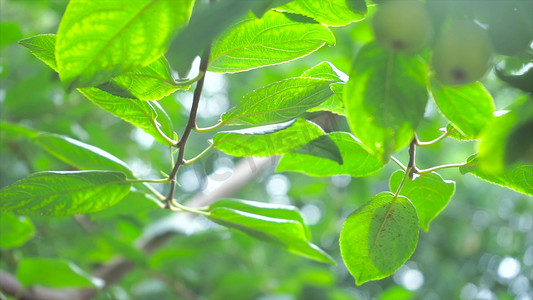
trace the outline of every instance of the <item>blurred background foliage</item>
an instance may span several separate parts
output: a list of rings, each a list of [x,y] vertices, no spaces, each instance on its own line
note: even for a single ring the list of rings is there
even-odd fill
[[[237,198],[296,205],[301,209],[312,232],[313,240],[337,260],[338,266],[328,266],[299,257],[235,231],[225,229],[200,218],[190,219],[184,215],[174,216],[134,193],[112,209],[91,215],[70,217],[32,217],[36,235],[20,248],[0,249],[0,268],[14,274],[18,263],[25,257],[62,258],[73,262],[88,272],[120,253],[136,262],[136,268],[121,281],[98,295],[97,299],[258,299],[264,300],[321,299],[533,299],[533,201],[530,197],[484,182],[470,175],[461,176],[457,170],[442,170],[442,177],[457,182],[456,192],[446,209],[434,220],[428,233],[421,233],[418,247],[411,259],[390,278],[356,287],[340,258],[338,236],[345,217],[375,194],[387,190],[389,175],[398,168],[392,163],[368,179],[337,176],[329,178],[314,178],[295,173],[274,173],[276,163],[273,159],[268,169],[236,194]],[[169,149],[155,142],[152,137],[98,108],[77,92],[67,94],[61,87],[57,74],[16,43],[19,39],[42,33],[55,33],[61,16],[67,4],[67,0],[0,0],[0,118],[4,129],[7,122],[37,130],[62,134],[99,147],[127,162],[141,178],[158,178],[161,171],[168,172],[171,166]],[[221,113],[237,103],[242,96],[255,89],[278,80],[295,76],[322,61],[330,61],[341,71],[348,74],[353,57],[359,47],[373,38],[367,22],[363,21],[332,29],[337,39],[337,46],[323,48],[309,56],[291,63],[230,75],[208,74],[199,114],[199,126],[208,126],[216,123]],[[0,185],[4,187],[33,172],[48,170],[67,170],[71,168],[12,130],[0,130]],[[212,190],[230,176],[237,159],[214,151],[194,165],[184,167],[179,174],[180,200],[190,199],[195,193]],[[476,149],[477,144],[447,139],[437,145],[419,150],[418,165],[425,168],[439,164],[461,162]],[[146,231],[172,227],[182,233],[150,256],[143,256],[134,246],[134,241]],[[192,97],[191,92],[179,92],[159,101],[174,121],[174,128],[179,134],[185,126]],[[491,73],[484,82],[493,95],[497,109],[501,109],[521,96],[519,91],[503,84]],[[431,101],[418,134],[421,140],[431,140],[439,135],[438,129],[447,125]],[[187,152],[189,157],[203,150],[212,134],[193,134]],[[349,130],[343,118],[332,117],[328,130]],[[408,154],[401,152],[396,156],[406,164]]]

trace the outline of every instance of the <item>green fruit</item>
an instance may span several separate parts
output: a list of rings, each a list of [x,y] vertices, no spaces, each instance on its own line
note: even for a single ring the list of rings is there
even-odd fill
[[[433,29],[430,16],[424,4],[415,0],[398,0],[396,1],[389,1],[381,4],[373,17],[372,24],[375,37],[378,43],[392,50],[410,53],[416,53],[420,51],[429,44],[433,34]]]
[[[473,22],[469,21],[456,21],[446,27],[436,41],[433,51],[433,65],[437,78],[445,84],[452,85],[460,85],[469,83],[480,79],[489,69],[492,52],[492,47],[489,35],[485,30]]]
[[[496,14],[488,21],[489,28],[488,31],[493,43],[495,51],[500,54],[511,56],[526,51],[530,48],[530,44],[533,39],[533,33],[529,30],[527,22],[522,18],[523,11],[515,10],[513,6],[505,6],[498,11],[492,13]]]

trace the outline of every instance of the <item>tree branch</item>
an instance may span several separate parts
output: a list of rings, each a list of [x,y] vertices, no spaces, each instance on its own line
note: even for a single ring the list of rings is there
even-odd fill
[[[220,187],[209,193],[199,192],[186,204],[194,207],[205,206],[217,200],[231,195],[246,185],[270,165],[276,164],[276,158],[272,157],[263,157],[261,158],[245,158],[240,161],[233,170],[231,176]],[[0,290],[7,295],[23,300],[85,300],[93,298],[100,290],[94,289],[53,289],[41,287],[37,287],[30,289],[24,289],[20,283],[13,275],[0,271]],[[106,287],[118,282],[135,267],[134,263],[121,256],[117,256],[96,270],[92,275],[103,280]],[[175,231],[170,229],[167,231],[143,237],[136,241],[136,246],[146,254],[150,254],[162,246],[173,237],[179,234]]]

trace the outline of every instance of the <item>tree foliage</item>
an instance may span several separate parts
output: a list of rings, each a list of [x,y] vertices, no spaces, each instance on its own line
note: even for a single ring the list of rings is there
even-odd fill
[[[28,51],[36,57],[29,64],[28,79],[38,83],[31,92],[12,79],[3,105],[6,109],[0,128],[5,143],[29,172],[15,172],[2,181],[5,187],[0,190],[0,249],[23,249],[38,232],[30,218],[52,227],[65,221],[60,216],[72,215],[83,228],[98,235],[97,247],[77,263],[87,268],[118,253],[144,270],[163,269],[166,259],[196,253],[194,237],[179,240],[186,245],[147,256],[133,242],[150,219],[159,219],[173,211],[182,216],[197,216],[280,247],[300,256],[326,264],[344,264],[358,285],[390,276],[410,259],[418,245],[420,228],[426,232],[451,201],[457,186],[445,168],[455,170],[533,197],[533,109],[531,86],[523,84],[531,72],[532,49],[528,43],[513,43],[512,51],[501,45],[511,43],[498,33],[505,22],[491,22],[495,15],[512,22],[528,40],[532,41],[531,2],[521,1],[490,5],[478,0],[461,6],[452,1],[387,0],[375,4],[361,0],[293,1],[235,0],[201,1],[140,0],[100,1],[71,0],[65,8],[55,34],[17,35],[18,25],[2,25],[2,51]],[[389,179],[375,194],[352,192],[357,204],[340,205],[352,211],[331,215],[332,223],[344,225],[328,228],[339,241],[335,247],[323,246],[319,236],[311,236],[302,205],[269,203],[257,191],[239,195],[247,200],[224,197],[199,208],[185,203],[188,193],[197,189],[185,175],[214,155],[226,157],[265,157],[279,158],[275,172],[302,178],[302,188],[309,177]],[[18,266],[16,276],[24,287],[71,288],[111,288],[116,278],[98,280],[65,259],[25,257],[21,262],[13,256],[6,266]],[[226,78],[239,93],[231,108],[217,109],[216,78]],[[157,277],[186,299],[203,290],[181,286],[192,278],[172,278],[172,272],[161,271]],[[324,265],[302,274],[313,284],[324,281]],[[121,231],[119,240],[95,224],[104,219]],[[243,299],[257,295],[257,285],[239,285]],[[214,286],[213,300],[234,296],[236,292]],[[447,154],[426,159],[417,152],[433,148]],[[260,278],[240,278],[243,273],[229,273],[226,284]],[[39,119],[40,110],[57,114],[51,119]],[[474,29],[461,31],[457,21],[466,22]],[[391,300],[407,290],[390,290]],[[409,9],[416,9],[417,20],[408,19]],[[448,37],[452,29],[466,36]],[[197,126],[206,118],[212,127]],[[67,100],[47,101],[59,94]],[[500,61],[490,71],[488,61]],[[202,117],[212,111],[216,119]],[[418,136],[435,138],[427,143]],[[332,293],[327,298],[346,299]],[[421,159],[429,168],[419,169]],[[450,164],[446,158],[462,159]]]

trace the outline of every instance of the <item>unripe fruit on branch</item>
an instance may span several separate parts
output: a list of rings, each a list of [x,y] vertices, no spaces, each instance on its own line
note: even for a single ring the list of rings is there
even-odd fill
[[[442,82],[449,85],[460,85],[472,82],[480,79],[489,69],[492,52],[492,46],[488,32],[472,21],[455,21],[446,27],[437,39],[433,51],[433,65],[437,78]]]
[[[372,25],[376,41],[383,46],[395,51],[400,51],[410,53],[415,53],[419,52],[428,45],[433,35],[433,29],[430,16],[424,4],[415,0],[398,0],[386,2],[380,5],[372,20]]]

